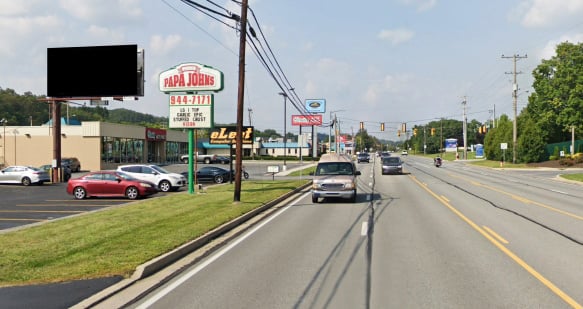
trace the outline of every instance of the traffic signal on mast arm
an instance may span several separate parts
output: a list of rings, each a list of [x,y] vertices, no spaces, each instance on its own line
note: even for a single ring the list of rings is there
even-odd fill
[[[431,128],[431,135],[434,136],[435,134],[435,128]]]
[[[397,134],[400,138],[401,132],[401,130],[398,130],[397,133]]]
[[[385,123],[381,123],[380,126],[380,130],[383,131],[385,130]]]
[[[360,129],[363,130],[364,128],[364,122],[360,122]]]
[[[414,128],[413,131],[413,135],[416,136],[417,136],[417,128]]]

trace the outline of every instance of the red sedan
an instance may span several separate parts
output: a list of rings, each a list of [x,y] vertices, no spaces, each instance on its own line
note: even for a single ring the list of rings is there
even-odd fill
[[[80,178],[70,179],[67,186],[67,193],[72,195],[77,199],[82,199],[90,197],[126,197],[129,199],[136,199],[154,194],[158,192],[157,186],[152,183],[134,178],[126,173],[117,171],[99,171],[86,174]]]

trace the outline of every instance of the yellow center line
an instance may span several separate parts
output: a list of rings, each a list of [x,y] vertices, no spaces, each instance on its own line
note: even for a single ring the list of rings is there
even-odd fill
[[[526,204],[534,205],[568,216],[579,220],[583,220],[583,216],[580,216],[548,205],[538,202],[529,199],[497,188],[492,186],[472,181],[470,181],[471,183],[491,190],[508,196],[514,199],[522,202]],[[464,180],[468,180],[467,178],[454,175],[450,176]]]
[[[20,207],[69,207],[108,207],[112,205],[110,204],[18,204],[15,206]]]
[[[519,257],[507,248],[496,239],[468,218],[442,198],[423,184],[413,176],[408,176],[416,183],[439,201],[465,222],[473,228],[518,264],[534,277],[537,279],[565,302],[574,308],[583,309],[583,307],[572,298],[538,272]]]
[[[0,221],[25,221],[42,222],[47,221],[49,220],[43,219],[29,219],[11,218],[0,218]]]
[[[83,213],[87,211],[79,211],[69,210],[65,211],[49,210],[0,210],[0,213]]]
[[[508,244],[509,242],[498,234],[491,229],[486,226],[482,226],[484,229],[501,242],[505,244]]]

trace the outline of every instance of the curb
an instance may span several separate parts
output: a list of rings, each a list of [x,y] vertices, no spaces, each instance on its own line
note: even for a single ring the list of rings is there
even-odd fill
[[[138,281],[148,277],[160,271],[213,241],[233,230],[237,227],[255,217],[261,213],[279,204],[294,195],[309,187],[312,183],[307,184],[297,188],[247,213],[208,232],[200,237],[156,258],[138,266],[130,278],[121,281],[80,302],[70,308],[90,308],[98,305],[104,301],[138,282]],[[245,231],[246,228],[236,233],[225,239],[227,241],[236,237]],[[209,255],[209,251],[204,255]]]

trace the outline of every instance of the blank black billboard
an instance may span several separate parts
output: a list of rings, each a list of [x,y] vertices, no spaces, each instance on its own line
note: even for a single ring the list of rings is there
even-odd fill
[[[123,96],[136,96],[143,95],[140,84],[143,78],[138,70],[138,45],[113,45],[109,46],[69,47],[47,48],[47,97],[100,97]]]

